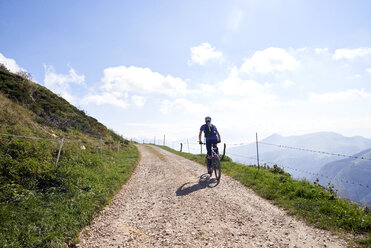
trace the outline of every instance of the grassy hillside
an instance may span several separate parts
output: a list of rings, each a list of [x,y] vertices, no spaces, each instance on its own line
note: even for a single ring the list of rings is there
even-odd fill
[[[94,119],[43,87],[0,68],[0,247],[65,247],[65,244],[74,244],[77,236],[84,226],[90,223],[93,218],[129,178],[138,160],[139,155],[137,149],[127,141]],[[62,148],[58,165],[57,160],[61,137],[65,139]]]
[[[252,189],[260,196],[283,208],[290,214],[295,215],[302,219],[308,223],[317,227],[329,230],[342,236],[347,237],[349,233],[355,235],[355,240],[350,240],[351,245],[357,247],[371,247],[371,214],[360,208],[357,204],[338,198],[332,188],[326,188],[316,184],[312,184],[307,181],[294,180],[290,175],[278,167],[270,168],[260,168],[260,170],[255,166],[248,166],[232,162],[228,157],[222,163],[222,172],[239,181],[246,186]],[[161,145],[162,148],[197,162],[204,164],[205,159],[205,155],[196,155],[188,153],[182,153]]]
[[[0,92],[9,99],[21,106],[32,111],[37,117],[33,116],[33,120],[42,125],[45,125],[67,131],[77,130],[94,135],[98,137],[109,137],[118,141],[120,136],[109,130],[95,119],[87,115],[82,111],[70,104],[64,99],[56,95],[46,88],[42,86],[25,79],[20,76],[11,73],[0,67]]]

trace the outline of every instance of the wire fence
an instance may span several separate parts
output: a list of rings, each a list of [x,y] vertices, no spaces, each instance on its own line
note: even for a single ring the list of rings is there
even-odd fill
[[[10,137],[23,138],[33,139],[44,140],[58,140],[55,138],[46,138],[38,137],[22,136],[10,134],[0,133],[0,136],[6,136]]]
[[[319,178],[325,178],[331,182],[335,182],[335,181],[348,184],[366,188],[370,189],[371,186],[367,184],[357,182],[336,176],[335,177],[316,172],[295,168],[293,166],[283,165],[279,163],[262,160],[260,161],[266,165],[276,165],[286,171],[288,170],[308,175]],[[290,146],[281,144],[276,144],[260,141],[256,138],[257,150],[259,145],[273,146],[284,149],[289,149],[320,154],[330,156],[336,156],[340,157],[358,159],[371,161],[371,158],[366,157],[362,156],[357,156],[338,153],[323,151],[312,149],[297,147]],[[179,142],[177,146],[173,141],[172,148],[179,151],[191,153],[198,154],[206,153],[206,150],[202,151],[202,147],[197,147],[198,145],[195,141],[190,144],[189,139],[183,139],[183,142]],[[224,152],[227,156],[231,156],[241,158],[246,162],[246,158],[253,164],[259,164],[259,153],[258,150],[256,156],[248,156],[229,152],[227,148]],[[239,146],[250,145],[254,143],[239,142],[241,143],[236,142],[234,143],[223,143],[229,147],[234,146]],[[166,145],[165,134],[162,145]],[[156,144],[156,137],[154,140],[154,144]],[[162,143],[159,139],[158,144]]]
[[[331,177],[331,176],[319,173],[311,172],[306,170],[302,170],[297,168],[289,167],[291,166],[284,165],[274,162],[262,160],[260,161],[264,163],[265,164],[273,166],[276,165],[281,168],[285,171],[285,169],[289,169],[289,170],[298,172],[318,177],[329,179],[331,183],[331,181],[336,181],[348,184],[359,186],[366,188],[371,188],[371,186],[366,184],[358,183],[344,178],[336,177]],[[256,161],[256,157],[251,157],[238,154],[234,154],[229,152],[226,154],[243,158],[248,159],[252,161]]]
[[[351,158],[358,159],[366,160],[370,160],[371,162],[371,158],[355,156],[353,155],[347,155],[338,153],[334,153],[322,151],[314,150],[303,148],[288,146],[286,145],[274,144],[260,141],[259,144],[274,146],[282,148],[297,150],[309,152],[313,153],[317,153],[322,154],[335,156]]]
[[[17,135],[5,133],[0,133],[0,136],[6,137],[21,138],[27,139],[38,140],[53,141],[58,142],[59,145],[58,150],[56,161],[56,166],[58,165],[60,158],[62,150],[64,144],[69,143],[81,143],[80,149],[84,150],[86,149],[84,140],[80,139],[64,139],[66,138],[55,136],[57,137],[51,138],[37,137],[33,136]],[[116,150],[116,148],[118,153],[120,151],[121,143],[122,142],[118,141],[117,146],[110,141],[101,138],[99,143],[96,147],[99,151],[102,156],[102,154],[104,149],[107,149],[107,147],[104,147],[106,142],[108,142],[108,149],[111,150]]]

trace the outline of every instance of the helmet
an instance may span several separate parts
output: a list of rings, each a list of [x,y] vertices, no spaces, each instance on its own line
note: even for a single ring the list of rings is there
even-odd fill
[[[205,116],[205,123],[210,123],[211,121],[211,117],[207,116],[206,118]]]

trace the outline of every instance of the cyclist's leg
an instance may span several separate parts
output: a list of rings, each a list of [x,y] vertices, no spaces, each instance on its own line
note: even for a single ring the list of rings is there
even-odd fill
[[[211,151],[212,147],[212,141],[206,141],[206,145],[207,153],[208,160],[212,161],[211,160],[210,158],[212,155],[212,149]]]
[[[212,144],[211,142],[207,140],[206,142],[207,154],[207,166],[209,174],[210,174],[211,170],[211,160],[212,162],[211,157],[212,153],[211,148]]]
[[[219,152],[217,144],[218,143],[216,139],[215,141],[212,142],[213,147],[215,147],[215,153],[219,155]]]

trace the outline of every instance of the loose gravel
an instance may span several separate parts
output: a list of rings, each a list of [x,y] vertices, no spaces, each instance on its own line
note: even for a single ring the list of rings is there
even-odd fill
[[[346,247],[346,242],[326,231],[311,227],[291,216],[287,215],[284,211],[258,196],[250,189],[223,174],[219,184],[206,174],[206,167],[156,147],[144,145],[137,145],[141,155],[141,159],[131,178],[95,220],[80,234],[80,247],[290,247]]]

